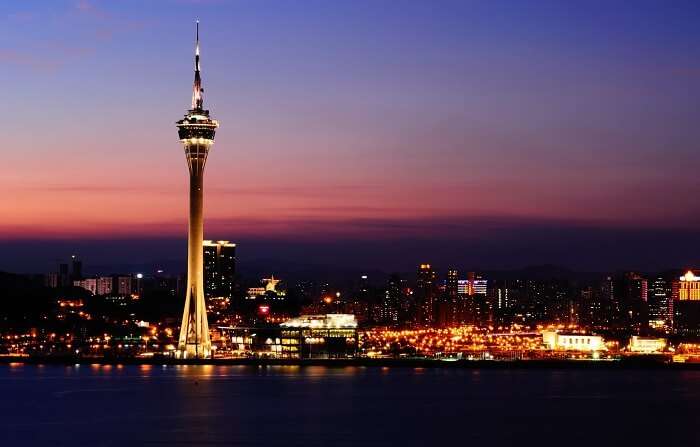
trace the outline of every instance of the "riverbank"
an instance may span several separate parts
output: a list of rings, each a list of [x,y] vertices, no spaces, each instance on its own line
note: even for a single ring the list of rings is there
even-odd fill
[[[380,367],[440,368],[510,369],[533,368],[561,369],[566,368],[600,369],[639,368],[662,369],[700,369],[700,363],[680,363],[672,362],[669,356],[649,356],[622,357],[617,359],[595,360],[545,359],[539,360],[452,360],[413,358],[402,358],[398,359],[388,358],[308,359],[231,358],[197,359],[177,359],[161,357],[145,358],[83,358],[68,356],[28,357],[0,356],[0,364],[18,364],[111,365],[211,365],[246,366],[295,366],[299,367],[318,366],[341,368],[346,367]]]

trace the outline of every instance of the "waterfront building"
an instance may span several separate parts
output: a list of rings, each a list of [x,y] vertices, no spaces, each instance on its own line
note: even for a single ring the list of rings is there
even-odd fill
[[[218,327],[222,334],[221,356],[247,356],[297,359],[342,358],[349,358],[356,355],[358,342],[357,321],[353,314],[325,314],[323,315],[305,315],[287,320],[276,327]]]
[[[680,301],[700,301],[700,277],[696,276],[693,272],[689,270],[683,276],[679,278],[678,299]]]
[[[689,271],[675,281],[672,290],[672,296],[674,296],[673,309],[674,314],[673,321],[673,330],[675,334],[690,337],[700,337],[700,277],[696,276],[693,271]]]
[[[643,337],[634,335],[630,338],[630,342],[628,348],[631,352],[643,354],[649,354],[660,353],[664,351],[668,341],[664,338]]]
[[[200,67],[199,26],[197,22],[194,70],[195,70],[191,108],[182,120],[177,122],[178,136],[184,147],[190,175],[190,184],[188,250],[188,271],[185,304],[176,354],[181,358],[207,358],[211,356],[211,344],[208,325],[204,292],[203,259],[203,184],[205,165],[209,151],[214,142],[215,132],[219,125],[217,121],[212,119],[208,110],[204,109],[203,94]]]
[[[555,350],[562,350],[566,351],[570,350],[579,351],[602,351],[607,349],[603,337],[595,335],[561,333],[554,331],[543,331],[542,335],[543,343],[548,349]]]
[[[217,328],[214,332],[222,334],[218,341],[217,357],[239,357],[278,358],[282,357],[281,352],[282,348],[281,331],[280,327],[257,327],[223,326]]]
[[[293,318],[281,324],[281,356],[289,358],[344,358],[351,357],[356,354],[358,342],[357,321],[353,314],[327,314],[325,315],[303,315],[297,318]]]

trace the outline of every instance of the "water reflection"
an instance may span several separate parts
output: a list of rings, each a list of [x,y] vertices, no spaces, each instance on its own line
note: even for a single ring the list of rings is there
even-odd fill
[[[569,439],[567,445],[602,445],[601,440],[617,441],[617,445],[700,445],[700,437],[694,428],[700,409],[700,371],[484,370],[387,367],[383,368],[360,367],[205,365],[126,365],[42,366],[0,364],[0,445],[208,445],[273,446],[416,446],[478,443],[486,439],[492,447],[527,444],[524,440],[533,440],[533,427],[537,427],[538,439]],[[644,436],[620,432],[619,425],[675,427],[670,431],[644,431]],[[594,430],[584,424],[570,424],[570,420],[590,420],[597,420]],[[643,406],[664,411],[629,412]]]

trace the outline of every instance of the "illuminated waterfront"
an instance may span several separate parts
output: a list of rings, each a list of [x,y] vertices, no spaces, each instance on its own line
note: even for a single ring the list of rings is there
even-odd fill
[[[700,408],[700,371],[586,370],[470,370],[456,369],[200,366],[49,366],[1,365],[0,370],[0,421],[0,445],[70,445],[101,446],[134,445],[337,446],[442,445],[481,442],[494,446],[537,445],[556,440],[567,445],[698,445],[700,437],[694,425]]]

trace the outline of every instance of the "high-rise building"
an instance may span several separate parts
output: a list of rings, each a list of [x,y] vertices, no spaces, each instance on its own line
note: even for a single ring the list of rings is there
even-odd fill
[[[596,325],[601,329],[612,329],[616,327],[620,324],[622,310],[620,302],[615,296],[615,282],[612,276],[607,276],[602,282],[600,286],[599,293],[601,305],[603,312],[599,315],[600,319]]]
[[[673,326],[673,332],[679,335],[696,337],[700,336],[700,277],[696,276],[693,271],[689,271],[673,283],[672,294],[674,296],[673,309],[674,313]]]
[[[648,324],[648,280],[637,273],[631,272],[626,274],[621,283],[622,287],[621,294],[618,290],[619,295],[626,313],[631,317],[628,323],[638,331]]]
[[[182,120],[177,122],[178,136],[184,147],[190,175],[190,200],[188,246],[188,273],[186,297],[178,344],[177,355],[182,358],[207,358],[211,356],[211,344],[208,325],[204,292],[203,259],[203,189],[204,168],[209,151],[214,142],[215,132],[219,125],[217,121],[212,119],[208,110],[203,108],[203,92],[200,68],[199,23],[197,22],[193,92],[191,108]]]
[[[384,324],[389,324],[394,325],[400,323],[401,307],[402,303],[405,299],[402,282],[399,276],[395,274],[392,274],[387,283],[387,287],[380,308],[380,322]]]
[[[56,288],[60,286],[60,276],[58,272],[51,272],[46,275],[45,280],[45,285],[48,287],[52,288]]]
[[[59,266],[59,282],[61,287],[65,287],[73,284],[70,277],[69,271],[69,267],[67,263],[61,263]]]
[[[430,326],[435,322],[435,313],[437,289],[437,273],[432,269],[430,264],[420,264],[417,274],[416,291],[417,296],[418,308],[417,322],[419,325]]]
[[[675,302],[679,300],[680,290],[680,281],[678,280],[673,280],[671,283],[671,296],[673,301]]]
[[[454,269],[450,269],[447,273],[446,288],[446,295],[451,299],[456,300],[458,295],[459,289],[458,271]]]
[[[689,271],[679,279],[678,298],[679,301],[700,301],[700,277],[696,276],[692,271]]]
[[[609,329],[625,333],[638,333],[646,328],[648,324],[648,280],[637,273],[633,272],[628,272],[621,275],[607,278],[604,282],[602,291],[605,299],[609,296]]]
[[[235,277],[235,269],[236,255],[235,257],[236,244],[221,240],[221,241],[204,240],[203,245],[204,283],[204,292],[206,298],[213,298],[217,297],[226,298],[230,298],[233,293]]]
[[[102,296],[107,295],[111,295],[113,290],[113,277],[98,277],[96,280],[96,295],[100,295]]]
[[[648,293],[649,313],[649,327],[658,331],[669,332],[672,327],[673,315],[673,306],[671,282],[662,276],[658,276],[650,282]]]
[[[485,302],[485,308],[482,319],[496,325],[509,324],[515,322],[519,322],[516,317],[518,306],[521,301],[524,294],[524,283],[520,280],[500,280],[491,282]]]
[[[469,280],[467,279],[459,279],[458,282],[458,294],[461,295],[469,295]]]
[[[73,286],[82,288],[90,292],[94,295],[97,295],[97,278],[86,278],[88,279],[77,280],[73,282]]]
[[[133,280],[132,276],[117,276],[116,281],[116,291],[118,295],[123,296],[128,296],[132,294],[134,289],[133,288]]]
[[[574,318],[573,301],[570,296],[569,285],[567,281],[551,279],[552,280],[525,280],[523,294],[517,306],[517,313],[523,316],[523,322],[530,323],[559,323],[570,324]]]
[[[149,288],[149,292],[151,291],[159,293],[164,293],[173,297],[180,296],[178,293],[178,283],[179,281],[178,276],[174,276],[166,273],[162,270],[157,270],[150,281]]]
[[[467,273],[467,287],[466,294],[470,296],[474,295],[474,282],[476,278],[476,273],[472,271]]]
[[[71,276],[70,274],[71,281],[74,281],[83,279],[82,267],[82,263],[76,255],[72,255],[71,258]]]
[[[609,311],[610,300],[605,298],[602,287],[596,287],[589,285],[579,290],[579,298],[575,303],[575,323],[588,328],[605,330],[609,327],[610,315]]]
[[[482,278],[483,277],[478,277],[473,281],[472,286],[473,294],[478,295],[484,295],[484,297],[487,293],[488,286],[488,282],[487,280]]]
[[[143,296],[146,288],[147,278],[142,273],[138,273],[134,275],[132,283],[133,288],[132,292],[132,296],[139,298]]]
[[[455,269],[448,269],[445,284],[445,290],[437,305],[437,309],[436,318],[438,326],[445,327],[459,324],[464,317],[465,311],[459,298],[458,294],[459,288],[458,271]]]

